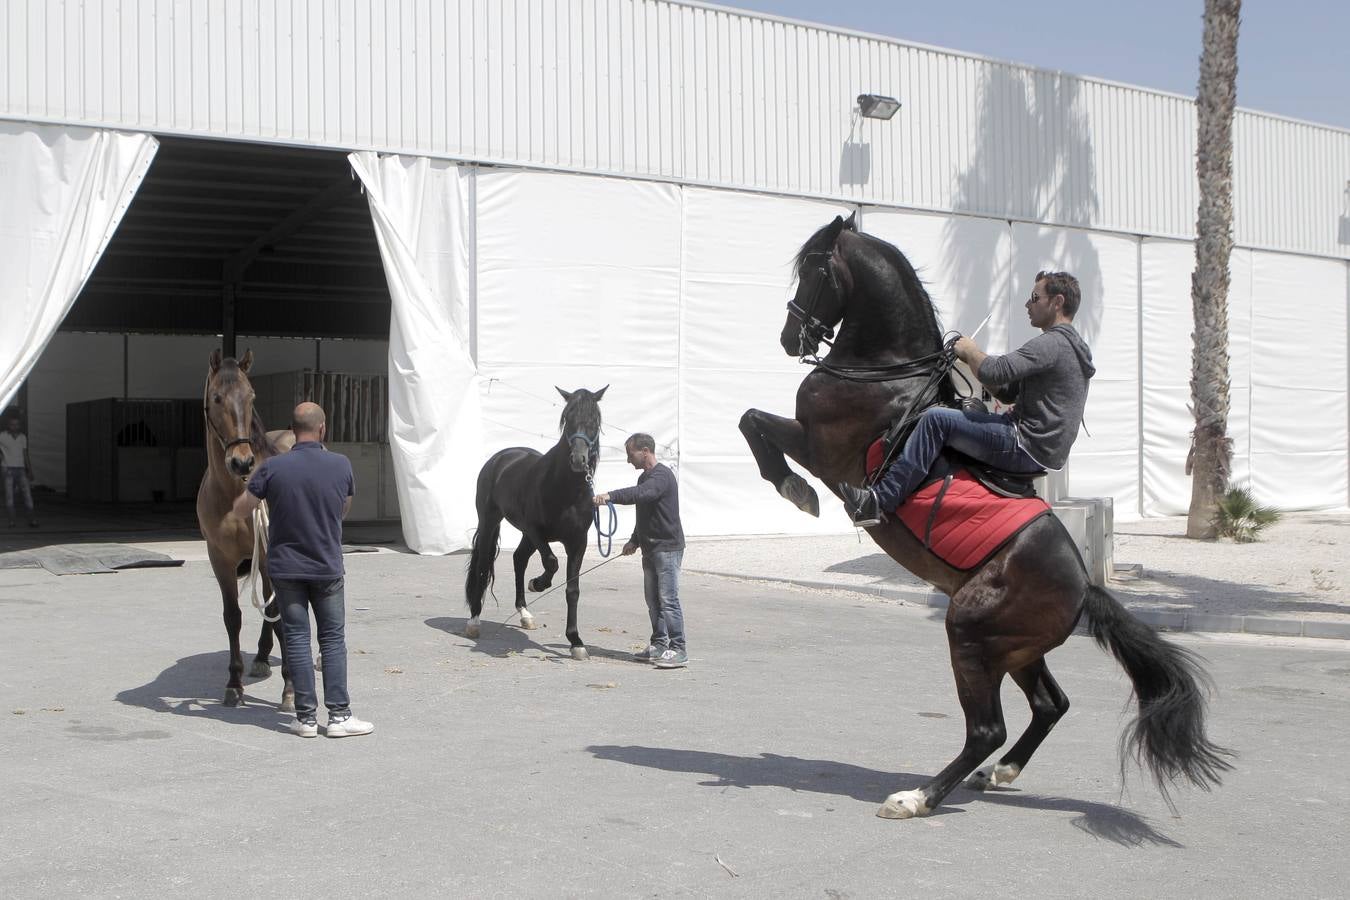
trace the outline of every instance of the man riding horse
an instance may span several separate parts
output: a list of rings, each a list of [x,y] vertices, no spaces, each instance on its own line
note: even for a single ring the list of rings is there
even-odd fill
[[[969,337],[958,338],[952,349],[999,401],[1016,404],[1011,412],[1000,413],[935,406],[924,412],[895,462],[871,488],[839,483],[839,491],[856,526],[875,526],[920,486],[945,445],[1006,472],[1033,476],[1045,469],[1062,470],[1081,425],[1089,381],[1095,372],[1090,349],[1071,324],[1081,302],[1078,279],[1066,272],[1038,272],[1033,293],[1025,304],[1031,324],[1043,331],[1012,354],[988,356]]]

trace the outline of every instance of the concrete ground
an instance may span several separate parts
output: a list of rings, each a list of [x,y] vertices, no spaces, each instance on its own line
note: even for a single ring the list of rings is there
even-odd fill
[[[1341,836],[1350,787],[1339,766],[1350,752],[1350,641],[1179,634],[1172,638],[1203,654],[1218,687],[1210,721],[1213,738],[1239,752],[1235,770],[1215,793],[1181,790],[1173,813],[1144,776],[1119,777],[1116,743],[1130,713],[1128,684],[1114,660],[1078,635],[1048,658],[1073,707],[1015,787],[984,795],[958,789],[932,817],[898,823],[873,816],[886,793],[916,787],[956,755],[963,735],[939,610],[882,593],[816,589],[775,581],[788,557],[830,579],[874,552],[867,544],[843,553],[822,538],[816,563],[802,561],[804,544],[733,541],[691,542],[682,589],[693,661],[687,670],[660,671],[627,660],[647,636],[638,560],[617,557],[583,578],[581,622],[593,659],[576,663],[567,656],[561,590],[537,600],[538,630],[493,624],[509,618],[509,587],[477,642],[463,638],[463,555],[431,559],[389,550],[348,556],[348,632],[353,708],[378,726],[369,738],[299,740],[286,732],[278,676],[248,684],[246,707],[222,708],[227,656],[217,593],[198,541],[153,544],[188,560],[183,567],[59,577],[40,569],[0,569],[0,760],[0,850],[5,897],[220,897],[307,893],[430,896],[766,897],[985,896],[1341,896],[1350,874]],[[1010,684],[1003,695],[1011,735],[1026,725],[1026,706]],[[732,561],[738,578],[696,574]],[[257,614],[245,610],[247,644],[256,641]],[[510,585],[506,555],[497,574]]]

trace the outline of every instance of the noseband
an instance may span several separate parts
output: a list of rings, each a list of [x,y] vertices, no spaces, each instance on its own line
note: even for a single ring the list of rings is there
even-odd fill
[[[594,440],[583,432],[578,432],[568,436],[567,440],[569,444],[576,440],[580,439],[586,443],[588,449],[587,456],[587,478],[588,482],[592,480],[595,469],[598,462],[598,435]]]
[[[799,335],[799,347],[804,351],[808,341],[817,344],[824,343],[828,346],[832,346],[829,339],[834,336],[834,329],[820,321],[815,314],[824,285],[828,282],[837,297],[842,293],[831,261],[832,251],[813,251],[806,254],[803,260],[803,267],[815,270],[821,275],[810,295],[805,309],[798,305],[795,298],[787,303],[788,314],[797,319],[801,325]],[[818,258],[818,262],[812,263],[812,258]]]

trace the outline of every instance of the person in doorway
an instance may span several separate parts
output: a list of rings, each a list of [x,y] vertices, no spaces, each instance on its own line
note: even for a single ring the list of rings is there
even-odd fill
[[[7,416],[5,429],[0,434],[0,469],[3,473],[5,500],[9,527],[16,526],[15,507],[15,493],[21,496],[27,515],[29,527],[38,527],[31,491],[32,469],[27,436],[22,432],[19,415],[12,413]]]
[[[345,640],[345,569],[342,554],[342,521],[350,510],[354,493],[354,475],[348,458],[325,449],[326,417],[322,407],[307,401],[294,408],[292,429],[297,440],[290,451],[267,459],[250,478],[246,489],[234,503],[233,514],[246,518],[266,499],[269,511],[268,568],[281,616],[287,661],[295,689],[296,718],[290,730],[301,737],[317,737],[317,697],[310,637],[310,610],[314,617],[323,667],[324,700],[328,713],[326,735],[331,738],[370,734],[375,726],[352,715],[347,684],[347,650]]]
[[[642,472],[635,486],[597,495],[592,500],[597,507],[608,502],[636,505],[636,524],[632,535],[621,551],[623,555],[632,555],[641,547],[645,597],[651,624],[651,636],[647,648],[635,654],[636,659],[653,663],[659,668],[671,669],[685,667],[688,661],[683,614],[679,596],[679,578],[685,544],[679,509],[678,482],[670,468],[656,460],[654,439],[649,434],[635,433],[626,440],[625,449],[629,463]]]
[[[1081,427],[1089,381],[1095,373],[1091,352],[1072,324],[1081,302],[1078,279],[1066,272],[1038,272],[1032,294],[1025,304],[1031,325],[1043,331],[1016,351],[1002,356],[988,356],[969,338],[962,336],[953,350],[999,401],[1015,404],[1011,412],[998,414],[937,406],[924,411],[896,461],[871,489],[841,483],[838,488],[854,524],[864,527],[878,524],[884,514],[894,510],[921,484],[944,446],[1009,472],[1031,474],[1044,469],[1061,470]]]

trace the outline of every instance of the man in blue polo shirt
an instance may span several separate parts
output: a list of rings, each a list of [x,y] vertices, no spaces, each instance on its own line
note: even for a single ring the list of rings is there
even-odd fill
[[[346,676],[344,569],[342,553],[342,521],[350,510],[355,486],[350,460],[323,447],[327,421],[322,407],[306,401],[295,408],[292,427],[297,442],[289,452],[267,459],[252,476],[233,508],[234,514],[246,518],[266,499],[270,516],[267,563],[281,615],[286,654],[295,692],[296,718],[290,730],[301,737],[317,737],[317,697],[310,639],[309,609],[313,610],[323,667],[324,702],[328,710],[327,737],[341,737],[371,734],[374,726],[351,715]]]

